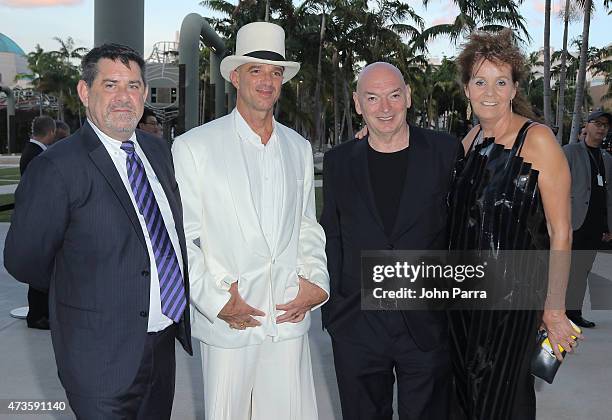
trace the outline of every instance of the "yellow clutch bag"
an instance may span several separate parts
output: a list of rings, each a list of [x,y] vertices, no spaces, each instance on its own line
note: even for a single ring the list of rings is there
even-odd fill
[[[557,359],[554,353],[546,330],[540,330],[537,337],[538,343],[537,349],[531,361],[531,371],[533,375],[542,379],[551,384],[552,384],[555,376],[562,362]],[[572,322],[570,321],[574,330],[578,333],[581,333],[581,329]],[[567,352],[559,345],[558,347],[564,359]],[[576,335],[571,337],[576,340]]]

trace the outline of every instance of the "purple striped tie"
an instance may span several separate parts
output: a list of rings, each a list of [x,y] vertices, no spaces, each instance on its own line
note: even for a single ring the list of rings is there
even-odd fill
[[[159,281],[162,313],[175,322],[179,322],[186,306],[185,290],[178,260],[150,184],[146,175],[143,163],[135,151],[134,143],[130,141],[124,141],[120,148],[127,153],[126,163],[128,176],[132,191],[140,213],[144,218],[150,238],[157,268]]]

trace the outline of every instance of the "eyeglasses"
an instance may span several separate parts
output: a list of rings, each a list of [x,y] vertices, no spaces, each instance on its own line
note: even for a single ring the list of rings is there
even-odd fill
[[[598,128],[605,128],[609,127],[609,123],[605,122],[601,122],[601,121],[594,120],[589,122],[593,124]]]

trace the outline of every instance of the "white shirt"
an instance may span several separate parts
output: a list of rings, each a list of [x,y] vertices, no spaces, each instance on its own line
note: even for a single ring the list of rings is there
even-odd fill
[[[274,255],[276,240],[278,236],[277,228],[281,213],[281,205],[283,197],[284,180],[282,164],[282,159],[276,127],[274,128],[271,136],[266,146],[262,142],[260,136],[253,131],[236,108],[235,117],[235,126],[240,139],[241,148],[249,177],[245,182],[249,182],[253,203],[258,215],[260,224],[270,250]]]
[[[47,145],[41,142],[34,139],[30,139],[29,141],[41,147],[44,152],[48,147]]]
[[[98,129],[89,119],[88,121],[108,152],[119,174],[130,197],[142,229],[150,261],[150,292],[148,326],[147,332],[154,332],[161,331],[174,322],[162,313],[158,272],[148,230],[143,216],[139,210],[132,191],[127,172],[126,161],[127,153],[120,148],[122,142],[111,138]],[[130,139],[134,144],[136,152],[143,163],[145,171],[161,213],[165,225],[178,260],[180,269],[183,275],[182,255],[173,216],[166,196],[161,185],[146,156],[137,141],[134,132]]]

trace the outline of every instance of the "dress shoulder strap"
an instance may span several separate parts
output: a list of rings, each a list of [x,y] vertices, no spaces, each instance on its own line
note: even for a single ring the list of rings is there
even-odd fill
[[[520,156],[526,137],[528,129],[533,125],[534,125],[534,121],[528,119],[523,125],[519,131],[515,140],[514,144],[512,148],[512,154],[516,156]]]
[[[479,128],[478,131],[474,137],[470,145],[470,146],[465,155],[469,155],[473,148],[479,138],[482,131],[482,128],[479,124]]]

